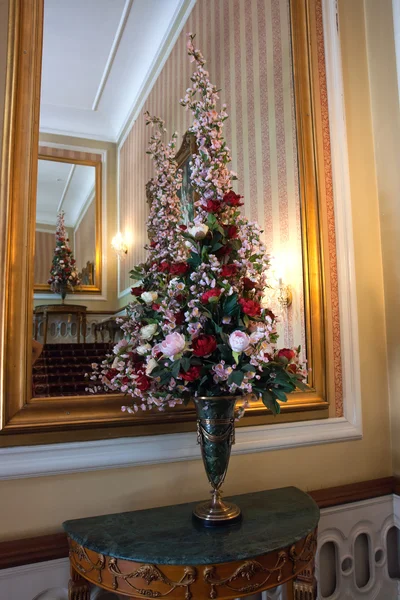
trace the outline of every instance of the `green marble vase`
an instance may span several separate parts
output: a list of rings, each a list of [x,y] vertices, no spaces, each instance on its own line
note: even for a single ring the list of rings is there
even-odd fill
[[[228,468],[232,445],[235,437],[235,405],[238,397],[232,396],[222,396],[220,397],[198,397],[193,399],[196,407],[197,415],[197,432],[204,465],[208,479],[212,487],[212,497],[211,501],[203,503],[197,506],[194,512],[194,516],[206,525],[218,525],[237,521],[240,517],[240,509],[235,505],[223,502],[221,498],[221,487],[224,481]]]
[[[68,289],[68,285],[65,283],[64,283],[59,286],[59,294],[61,295],[62,303],[63,304],[64,304],[66,295],[67,295]]]

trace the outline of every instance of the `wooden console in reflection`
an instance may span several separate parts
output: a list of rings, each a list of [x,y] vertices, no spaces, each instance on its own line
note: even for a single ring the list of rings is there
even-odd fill
[[[80,343],[82,333],[83,341],[84,343],[86,339],[86,331],[87,327],[86,316],[87,306],[62,304],[64,305],[43,305],[37,306],[34,310],[34,339],[38,340],[38,334],[40,321],[44,321],[43,343],[46,344],[47,340],[49,320],[49,315],[68,315],[69,319],[73,315],[75,315],[77,320],[77,343]]]

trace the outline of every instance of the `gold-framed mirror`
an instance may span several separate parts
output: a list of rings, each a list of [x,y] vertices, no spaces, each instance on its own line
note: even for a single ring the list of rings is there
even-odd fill
[[[0,445],[72,440],[194,430],[194,410],[179,406],[164,415],[147,413],[131,416],[121,413],[122,396],[113,394],[92,396],[85,394],[70,396],[32,397],[32,353],[34,266],[37,178],[39,150],[39,109],[43,22],[43,0],[10,0],[9,55],[7,91],[6,129],[4,139],[4,152],[2,200],[6,210],[4,224],[5,235],[0,240],[0,255],[5,257],[2,275],[6,292],[3,310],[7,327],[2,337],[1,360],[3,395],[1,410]],[[304,299],[307,360],[312,368],[309,379],[310,391],[298,394],[283,407],[281,421],[328,417],[335,410],[329,402],[332,393],[333,377],[327,358],[333,354],[331,330],[326,308],[328,293],[325,282],[326,233],[323,216],[322,152],[319,142],[322,135],[322,125],[315,108],[319,100],[319,79],[314,0],[291,0],[289,17],[293,91],[294,99],[290,100],[290,85],[287,91],[295,125],[296,150],[298,162],[298,190],[301,206],[296,223],[303,233],[302,242],[303,282],[300,286]],[[126,131],[115,144],[119,159],[119,186],[118,224],[110,220],[106,229],[122,229],[124,216],[122,193],[126,187],[128,197],[136,183],[121,181],[122,173],[132,171],[126,155],[131,146],[124,142]],[[273,422],[273,418],[263,406],[253,405],[239,426]],[[112,311],[113,317],[121,312],[130,297],[123,294],[123,284]],[[125,266],[119,266],[120,273],[129,269],[131,260],[136,260],[136,254],[130,250]],[[135,173],[145,177],[148,169],[140,166]],[[145,185],[148,174],[141,189],[144,207],[146,203]],[[110,270],[115,271],[117,266],[110,259]],[[159,107],[161,92],[153,104]]]
[[[69,244],[80,283],[72,290],[74,294],[102,294],[102,165],[101,156],[40,145],[38,159],[38,178],[36,207],[34,282],[34,293],[51,293],[49,280],[56,243],[55,238],[58,214],[63,211]]]

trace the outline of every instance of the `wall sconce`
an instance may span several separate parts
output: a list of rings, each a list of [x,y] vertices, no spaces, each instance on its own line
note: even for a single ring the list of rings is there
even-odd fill
[[[284,260],[277,260],[274,256],[271,260],[271,265],[267,285],[270,291],[266,293],[265,301],[279,313],[281,311],[285,311],[291,306],[293,297],[292,296],[292,289],[290,285],[285,283],[283,272],[284,270]]]
[[[113,238],[111,244],[112,247],[119,259],[125,258],[127,254],[128,250],[128,245],[124,238],[124,237],[119,231]]]
[[[278,281],[278,295],[277,293],[278,300],[281,305],[283,309],[287,309],[292,303],[292,293],[290,285],[288,285],[284,284],[282,279],[281,277]]]

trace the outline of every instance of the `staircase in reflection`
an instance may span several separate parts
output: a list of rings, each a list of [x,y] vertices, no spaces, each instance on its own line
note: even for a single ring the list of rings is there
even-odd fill
[[[87,395],[88,382],[85,378],[85,373],[90,373],[92,363],[100,363],[112,350],[113,344],[105,343],[94,343],[66,344],[45,344],[42,353],[32,368],[32,391],[33,397],[45,397]]]

